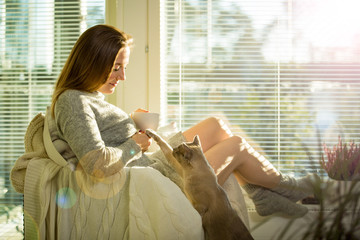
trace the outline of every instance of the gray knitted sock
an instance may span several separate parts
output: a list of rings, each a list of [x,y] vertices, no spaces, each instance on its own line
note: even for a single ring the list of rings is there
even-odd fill
[[[254,202],[257,213],[261,216],[266,216],[270,215],[274,213],[282,213],[290,217],[301,217],[305,215],[308,211],[307,207],[295,203],[284,197],[263,187],[251,184],[247,184],[241,187],[248,193],[248,195],[252,200]]]
[[[275,188],[271,189],[270,190],[275,192],[289,199],[294,202],[296,202],[309,196],[314,195],[314,192],[312,184],[313,184],[317,176],[318,175],[312,174],[308,174],[307,176],[297,179],[293,177],[286,175],[281,175],[281,178],[279,184]]]

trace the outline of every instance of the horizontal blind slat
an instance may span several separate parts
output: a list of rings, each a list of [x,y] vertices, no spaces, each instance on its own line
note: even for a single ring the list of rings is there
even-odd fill
[[[184,129],[190,127],[206,117],[216,115],[224,118],[232,124],[234,133],[239,128],[266,149],[266,153],[278,163],[277,167],[286,172],[308,169],[313,170],[305,151],[299,141],[303,140],[311,150],[311,154],[318,154],[317,129],[328,143],[336,143],[337,139],[327,138],[330,133],[334,135],[341,134],[348,139],[360,139],[360,56],[360,49],[355,43],[359,41],[360,30],[358,26],[347,29],[352,42],[333,41],[324,37],[322,45],[315,37],[330,36],[340,36],[343,29],[323,28],[320,34],[313,32],[310,36],[309,31],[332,20],[333,16],[308,23],[308,1],[298,2],[292,6],[292,12],[288,12],[288,8],[280,5],[275,1],[237,1],[233,0],[221,1],[168,1],[164,0],[161,13],[161,23],[164,33],[161,42],[161,88],[164,93],[162,104],[165,114],[164,120],[177,122]]]

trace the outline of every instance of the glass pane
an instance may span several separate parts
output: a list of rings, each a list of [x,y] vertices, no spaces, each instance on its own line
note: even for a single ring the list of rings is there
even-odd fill
[[[12,188],[9,178],[10,171],[18,157],[24,153],[24,135],[28,124],[37,113],[46,111],[46,107],[50,104],[53,85],[74,43],[82,31],[95,24],[104,23],[105,0],[83,1],[57,0],[0,0],[0,127],[0,239],[22,239],[23,218],[22,213],[23,197]]]
[[[282,0],[263,1],[257,0],[240,1],[234,0],[200,0],[194,1],[186,0],[172,1],[162,2],[162,32],[161,45],[162,73],[161,78],[164,95],[162,106],[168,121],[176,121],[183,130],[191,126],[205,117],[217,115],[230,122],[233,132],[247,135],[249,141],[262,147],[257,149],[261,151],[283,172],[302,174],[306,171],[318,172],[323,142],[330,146],[336,144],[339,135],[346,141],[360,142],[360,106],[359,102],[360,82],[360,27],[357,23],[360,17],[356,10],[360,6],[356,0],[339,1],[305,0],[286,1]]]

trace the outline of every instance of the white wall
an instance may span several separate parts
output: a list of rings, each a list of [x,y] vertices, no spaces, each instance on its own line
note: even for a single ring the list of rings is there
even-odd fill
[[[127,78],[125,82],[118,85],[115,94],[107,97],[108,101],[118,106],[129,113],[138,108],[144,108],[154,112],[160,112],[160,19],[159,0],[107,0],[106,13],[106,23],[117,27],[133,36],[134,40],[135,46],[130,56],[130,63],[127,69]]]

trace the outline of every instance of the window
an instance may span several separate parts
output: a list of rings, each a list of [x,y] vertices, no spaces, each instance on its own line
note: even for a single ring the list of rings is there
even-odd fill
[[[15,192],[12,187],[9,178],[10,171],[16,159],[24,153],[23,139],[28,124],[37,113],[46,111],[46,107],[50,105],[53,86],[73,45],[82,31],[95,24],[104,23],[105,15],[105,0],[83,0],[79,1],[63,0],[0,0],[0,127],[0,238],[22,239],[22,195]]]
[[[161,0],[161,62],[162,110],[168,121],[176,121],[181,129],[186,129],[207,116],[219,116],[225,119],[231,124],[233,132],[242,135],[246,134],[248,141],[259,146],[264,153],[278,169],[285,173],[301,175],[307,172],[316,172],[320,170],[318,162],[323,142],[329,146],[336,145],[339,135],[346,141],[360,142],[360,28],[359,24],[360,16],[357,12],[360,6],[358,0],[272,0],[268,1],[252,0]]]

